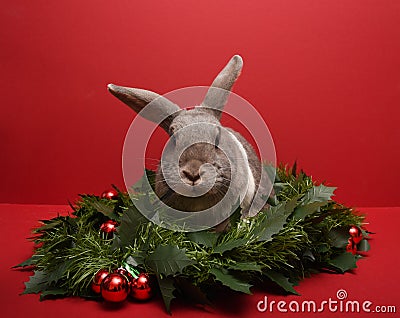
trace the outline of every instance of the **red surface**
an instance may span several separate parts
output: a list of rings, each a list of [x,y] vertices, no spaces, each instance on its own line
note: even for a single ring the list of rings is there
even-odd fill
[[[163,93],[182,87],[194,85],[207,85],[233,54],[240,53],[245,61],[243,73],[234,90],[253,104],[267,121],[275,140],[279,161],[292,163],[297,159],[300,165],[320,180],[326,180],[339,187],[337,199],[349,205],[362,206],[400,206],[398,191],[399,164],[400,66],[400,2],[395,0],[313,1],[237,1],[140,1],[70,0],[48,1],[15,0],[2,2],[0,13],[0,95],[1,101],[0,132],[1,144],[0,171],[3,186],[0,192],[0,202],[19,203],[64,203],[75,198],[77,193],[100,193],[112,183],[122,187],[121,154],[124,137],[134,114],[106,91],[108,82],[151,89]]]
[[[317,303],[330,298],[336,299],[336,292],[340,289],[346,289],[348,296],[347,300],[356,300],[361,303],[366,300],[372,301],[371,309],[378,305],[393,305],[397,307],[397,315],[380,313],[378,317],[398,317],[400,306],[398,294],[398,283],[400,279],[400,274],[396,267],[400,261],[397,251],[398,230],[400,208],[363,208],[359,210],[367,215],[368,229],[376,233],[370,243],[372,248],[367,257],[357,263],[359,267],[351,273],[347,273],[343,275],[327,274],[319,274],[302,281],[296,289],[302,296],[284,296],[265,290],[256,290],[253,295],[239,295],[221,296],[214,308],[206,310],[199,308],[195,308],[181,302],[172,303],[173,317],[260,317],[273,316],[270,312],[258,313],[256,307],[257,303],[266,295],[270,301],[288,301],[296,300],[300,303],[305,300],[313,300]],[[69,317],[108,317],[113,316],[121,318],[126,317],[168,317],[163,308],[162,300],[158,297],[147,303],[139,304],[132,301],[127,301],[120,307],[112,307],[97,302],[84,300],[79,298],[69,298],[39,302],[39,295],[18,295],[24,290],[24,283],[32,273],[28,271],[10,270],[12,266],[31,256],[32,244],[25,239],[30,236],[31,228],[37,224],[37,219],[46,219],[56,216],[58,212],[66,212],[70,210],[68,206],[13,205],[1,204],[0,209],[0,224],[2,224],[1,246],[3,247],[0,264],[0,281],[2,285],[0,292],[1,317]],[[332,313],[326,310],[315,315],[319,317],[375,317],[375,314],[357,313]],[[304,313],[283,314],[275,311],[274,317],[284,316],[295,317],[310,317],[314,314]]]

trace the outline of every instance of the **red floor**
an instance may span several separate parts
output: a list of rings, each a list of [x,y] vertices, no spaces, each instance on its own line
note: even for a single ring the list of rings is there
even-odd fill
[[[370,241],[371,249],[366,258],[358,262],[359,268],[343,275],[319,274],[303,280],[296,289],[302,296],[282,296],[272,292],[256,290],[253,295],[236,295],[222,296],[214,308],[205,309],[193,307],[178,301],[172,303],[172,317],[281,317],[400,317],[399,284],[400,283],[398,229],[400,221],[400,208],[359,208],[360,212],[367,213],[368,229],[376,233]],[[28,271],[12,270],[11,267],[30,257],[33,244],[25,239],[30,236],[31,228],[37,225],[37,220],[55,217],[57,213],[69,211],[69,206],[31,205],[20,205],[0,204],[0,221],[2,232],[0,238],[6,251],[0,254],[0,281],[2,286],[0,290],[1,317],[69,317],[108,317],[112,315],[119,318],[128,317],[142,318],[147,317],[167,317],[161,299],[157,297],[148,303],[139,304],[129,301],[118,307],[107,306],[101,303],[75,298],[70,298],[40,302],[38,295],[19,295],[24,289],[24,283],[32,273]],[[320,313],[280,313],[275,305],[280,301],[286,301],[285,308],[289,310],[288,303],[295,301],[301,306],[304,301],[314,301],[318,308],[323,301],[337,301],[336,292],[341,289],[347,291],[347,298],[342,301],[343,310],[338,306],[336,312],[331,311],[327,303]],[[274,301],[273,311],[258,312],[257,304],[267,296],[269,304]],[[346,301],[357,301],[360,305],[360,312],[345,312]],[[383,306],[395,306],[397,313],[375,313],[380,309],[393,310]],[[368,308],[372,313],[363,312],[362,305],[367,305],[367,301],[371,302]]]

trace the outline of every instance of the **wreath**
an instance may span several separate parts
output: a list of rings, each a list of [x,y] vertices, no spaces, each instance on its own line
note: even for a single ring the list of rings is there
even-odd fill
[[[34,274],[26,284],[24,294],[40,293],[40,299],[77,295],[85,298],[117,302],[123,301],[129,295],[139,301],[149,300],[155,292],[159,291],[169,314],[171,301],[176,297],[185,297],[197,304],[208,304],[212,298],[212,291],[216,288],[227,288],[237,292],[249,294],[253,284],[272,282],[278,285],[287,293],[298,294],[294,288],[301,279],[312,273],[324,271],[343,273],[356,267],[356,263],[369,248],[367,231],[363,228],[364,216],[347,207],[332,200],[336,188],[316,183],[302,171],[297,172],[296,165],[291,168],[282,165],[275,169],[274,195],[269,198],[267,206],[255,217],[243,219],[238,209],[231,215],[229,228],[221,234],[211,230],[190,233],[173,231],[155,224],[143,216],[131,201],[142,195],[139,187],[129,195],[117,189],[105,192],[102,196],[90,195],[81,195],[71,214],[41,221],[42,225],[34,230],[33,241],[35,245],[32,257],[15,267],[33,266]],[[154,172],[146,170],[144,177],[154,179]]]

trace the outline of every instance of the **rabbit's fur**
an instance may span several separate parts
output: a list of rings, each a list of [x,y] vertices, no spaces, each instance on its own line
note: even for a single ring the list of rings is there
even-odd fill
[[[261,163],[253,148],[247,140],[237,132],[229,128],[221,130],[220,118],[222,110],[226,103],[233,85],[241,72],[243,62],[241,56],[235,55],[218,75],[210,87],[202,104],[192,109],[182,109],[167,99],[155,93],[144,90],[117,86],[112,84],[108,85],[109,91],[145,118],[158,123],[173,139],[173,148],[180,152],[188,141],[202,140],[207,142],[198,142],[185,149],[179,157],[179,165],[166,165],[167,169],[162,170],[159,165],[156,175],[155,191],[164,203],[178,210],[189,212],[194,212],[204,210],[213,206],[222,199],[231,183],[231,171],[229,161],[223,151],[213,144],[218,144],[218,138],[222,138],[222,134],[229,134],[232,141],[245,160],[241,162],[239,171],[245,171],[248,178],[246,195],[241,203],[243,216],[252,216],[257,212],[248,211],[260,182],[261,168]],[[214,180],[210,175],[216,171],[215,182],[208,192],[200,196],[194,197],[187,196],[174,192],[165,180],[170,180],[169,184],[183,182],[185,186],[206,185]],[[192,129],[185,129],[185,133],[179,134],[180,129],[187,127],[194,123],[199,124]],[[142,111],[150,102],[154,102],[151,111]]]

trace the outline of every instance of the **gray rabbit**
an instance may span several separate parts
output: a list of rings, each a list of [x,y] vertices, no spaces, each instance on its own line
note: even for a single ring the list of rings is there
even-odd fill
[[[159,165],[156,175],[155,192],[164,203],[175,209],[187,212],[195,212],[207,209],[218,203],[226,194],[233,179],[233,173],[239,174],[237,187],[245,187],[244,194],[240,201],[243,217],[254,216],[265,203],[265,198],[261,200],[261,195],[258,196],[259,204],[253,204],[257,190],[260,186],[260,182],[262,165],[252,146],[242,135],[232,129],[221,126],[220,121],[223,109],[228,99],[230,92],[242,69],[243,61],[239,55],[235,55],[218,75],[213,82],[201,104],[191,109],[182,109],[171,101],[153,92],[140,89],[123,87],[109,84],[108,89],[111,93],[143,117],[157,123],[171,136],[167,148],[171,154],[171,162],[166,161],[165,166]],[[219,146],[222,140],[228,143],[229,150],[235,148],[240,158],[236,170],[232,168],[228,156]],[[191,195],[195,188],[199,190],[198,195]],[[152,109],[144,109],[151,104]]]

